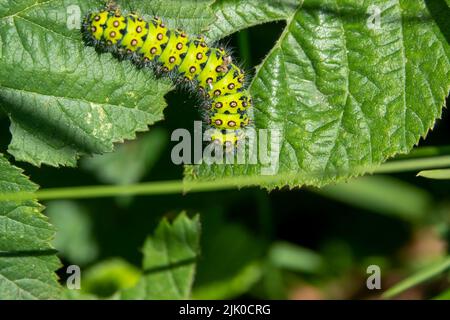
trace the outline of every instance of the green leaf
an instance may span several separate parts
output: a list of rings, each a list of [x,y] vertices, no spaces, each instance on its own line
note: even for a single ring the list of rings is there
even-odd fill
[[[418,176],[430,179],[449,180],[450,178],[450,169],[439,169],[441,170],[435,169],[437,170],[427,170],[421,171],[416,175]]]
[[[60,289],[55,272],[61,265],[50,242],[55,235],[55,231],[41,212],[43,208],[37,201],[30,200],[26,201],[0,201],[0,300],[11,299],[57,299],[60,293]],[[9,164],[7,160],[0,153],[0,193],[25,191],[30,192],[37,190],[37,186],[31,182],[23,175],[21,170]]]
[[[207,35],[210,39],[217,40],[222,38],[242,29],[252,26],[273,21],[286,20],[293,15],[300,5],[301,1],[297,0],[253,1],[255,0],[221,0],[215,2],[212,8],[216,15],[217,19],[209,28]]]
[[[139,70],[128,61],[119,62],[108,54],[98,55],[94,49],[83,44],[80,30],[71,28],[77,25],[72,22],[90,11],[103,7],[103,1],[72,0],[20,1],[5,0],[0,11],[0,104],[11,119],[12,140],[8,150],[18,160],[26,161],[36,165],[44,163],[56,166],[63,165],[74,166],[78,157],[82,154],[93,154],[113,151],[113,143],[135,138],[135,131],[146,131],[149,125],[163,118],[162,110],[166,106],[163,96],[173,87],[168,79],[156,80],[150,70]]]
[[[143,264],[143,275],[136,287],[123,292],[122,299],[189,299],[194,276],[196,260],[199,254],[200,226],[199,217],[197,216],[191,219],[187,217],[185,213],[181,213],[171,224],[165,219],[162,220],[155,232],[154,236],[147,239],[142,250],[144,255]]]
[[[117,2],[124,7],[130,10],[135,10],[139,12],[160,16],[173,28],[184,28],[192,34],[200,33],[205,30],[207,26],[213,23],[215,19],[214,13],[210,7],[214,0],[185,0],[181,1],[177,0],[152,0],[150,1],[134,0]]]
[[[444,291],[432,299],[435,300],[448,300],[446,301],[450,300],[450,289],[448,289]]]
[[[79,265],[85,265],[93,261],[98,255],[98,246],[93,235],[93,227],[87,210],[76,202],[70,201],[53,201],[47,204],[46,213],[52,223],[58,231],[54,240],[53,244],[60,254],[73,263]]]
[[[298,172],[302,174],[301,178],[287,180],[285,184],[296,186],[305,184],[318,186],[374,170],[382,162],[398,153],[406,153],[425,136],[441,113],[445,97],[448,93],[450,81],[449,47],[442,29],[434,7],[432,16],[424,0],[411,1],[403,0],[393,1],[305,0],[302,6],[289,15],[286,28],[274,47],[258,68],[250,88],[254,99],[254,122],[256,129],[275,129],[281,132],[279,161],[274,166],[278,174]],[[215,179],[231,175],[261,175],[262,165],[244,164],[238,165],[204,164],[186,168],[186,178]],[[217,29],[233,20],[240,24],[231,30],[241,29],[253,24],[237,16],[229,15]],[[380,9],[380,29],[373,22],[371,16],[376,10],[375,6]],[[440,7],[439,15],[444,18],[448,9],[443,1],[434,5]],[[268,186],[273,187],[285,185],[281,183]]]
[[[257,236],[243,226],[229,221],[221,213],[212,209],[205,213],[202,223],[203,227],[202,239],[201,243],[202,255],[198,264],[196,278],[193,293],[193,299],[231,299],[236,298],[249,291],[261,277],[262,273],[261,260],[263,259],[267,244],[263,238]]]
[[[139,139],[125,143],[117,147],[114,152],[102,155],[97,155],[91,158],[82,159],[82,167],[94,173],[102,182],[122,185],[135,183],[141,180],[145,174],[149,172],[158,159],[169,140],[167,133],[162,129],[156,129],[143,136]]]
[[[204,285],[194,289],[192,300],[220,300],[236,298],[248,292],[261,278],[263,273],[263,269],[260,263],[255,262],[245,266],[230,278],[225,280],[221,280]]]
[[[312,250],[289,243],[285,242],[276,242],[271,246],[269,253],[269,260],[272,265],[276,267],[298,272],[315,273],[322,271],[324,262],[321,256]]]
[[[134,266],[120,258],[111,258],[96,264],[91,267],[83,274],[81,288],[83,294],[93,294],[100,297],[107,298],[114,296],[119,291],[134,287],[140,278],[140,271]]]

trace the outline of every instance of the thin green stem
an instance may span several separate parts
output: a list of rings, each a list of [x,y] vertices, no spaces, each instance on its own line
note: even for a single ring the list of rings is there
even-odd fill
[[[444,259],[444,260],[432,265],[425,269],[418,272],[410,277],[409,277],[395,285],[383,293],[382,297],[386,299],[390,299],[410,288],[428,280],[435,276],[440,274],[450,268],[450,255]]]
[[[42,189],[35,192],[20,192],[0,194],[0,201],[17,201],[33,199],[47,200],[60,199],[94,198],[129,195],[155,195],[212,191],[238,188],[248,186],[255,186],[266,183],[273,183],[282,178],[286,180],[287,176],[251,176],[249,177],[241,177],[227,178],[219,180],[205,181],[185,181],[181,180],[152,182],[128,185],[100,186],[89,186],[46,189]]]
[[[93,198],[132,195],[151,195],[172,194],[192,192],[205,192],[255,186],[268,185],[277,186],[286,184],[287,181],[307,181],[313,177],[313,175],[304,173],[294,173],[292,174],[283,174],[271,176],[251,176],[233,177],[209,181],[185,181],[181,180],[152,182],[129,185],[99,186],[89,186],[48,189],[42,189],[34,193],[26,192],[17,192],[5,194],[0,194],[0,201],[16,201],[32,199],[48,200],[55,199],[64,199]],[[372,170],[376,173],[389,173],[450,166],[450,155],[430,158],[393,161],[382,165],[378,169]],[[371,167],[364,170],[360,172],[370,172]],[[314,178],[320,178],[319,174]]]

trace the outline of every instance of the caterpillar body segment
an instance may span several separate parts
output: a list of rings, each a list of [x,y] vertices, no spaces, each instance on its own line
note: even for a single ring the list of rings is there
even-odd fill
[[[176,83],[187,82],[200,93],[203,98],[206,109],[204,123],[215,130],[211,137],[213,141],[227,147],[235,145],[242,136],[242,131],[250,122],[248,111],[252,104],[252,100],[248,91],[245,87],[245,76],[244,71],[236,65],[231,57],[224,48],[209,47],[203,36],[189,36],[181,29],[170,29],[160,18],[155,17],[147,21],[135,13],[125,13],[119,10],[117,6],[109,6],[105,9],[88,14],[84,21],[83,28],[87,42],[104,51],[109,51],[132,57],[137,64],[151,66],[159,72],[169,75],[175,74]]]

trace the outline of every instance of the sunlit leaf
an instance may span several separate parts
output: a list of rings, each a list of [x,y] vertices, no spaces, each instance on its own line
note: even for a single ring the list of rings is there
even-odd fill
[[[58,299],[61,291],[55,271],[61,266],[54,249],[50,243],[56,232],[41,212],[43,208],[37,201],[30,200],[26,201],[0,201],[0,300],[13,299]],[[31,182],[23,175],[21,170],[9,164],[4,157],[0,154],[0,193],[25,191],[32,192],[36,190],[37,186]]]

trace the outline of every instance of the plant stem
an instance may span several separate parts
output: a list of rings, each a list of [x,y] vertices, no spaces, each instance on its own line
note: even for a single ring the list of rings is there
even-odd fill
[[[0,201],[16,201],[32,199],[48,200],[53,199],[64,199],[93,198],[117,196],[130,195],[152,195],[171,194],[193,192],[205,192],[218,190],[222,190],[271,184],[275,186],[286,183],[288,181],[298,180],[314,176],[304,173],[295,173],[291,174],[283,174],[271,176],[254,176],[232,177],[208,181],[184,181],[182,180],[151,182],[129,185],[99,186],[89,186],[48,189],[42,189],[34,193],[30,192],[17,192],[5,194],[0,194]],[[423,169],[450,166],[450,156],[441,156],[430,158],[393,161],[382,165],[373,171],[376,173],[388,173],[408,171],[413,171]]]

